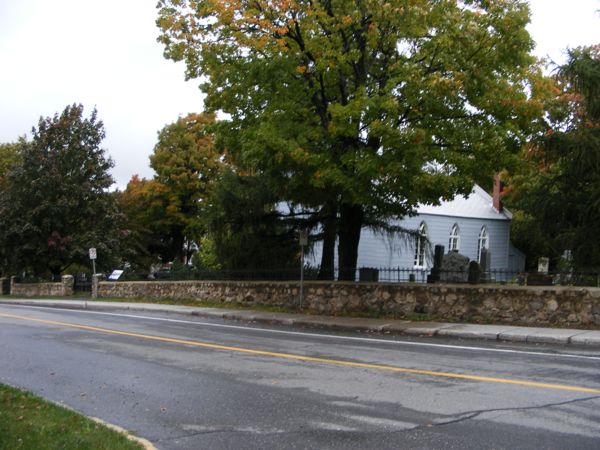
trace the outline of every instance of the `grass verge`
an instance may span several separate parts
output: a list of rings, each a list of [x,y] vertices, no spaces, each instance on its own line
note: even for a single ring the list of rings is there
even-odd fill
[[[42,450],[46,449],[77,450],[91,449],[110,450],[139,450],[144,447],[130,440],[123,434],[112,430],[88,418],[77,413],[46,401],[30,393],[4,385],[0,383],[0,450]]]
[[[68,300],[78,300],[107,302],[145,303],[225,309],[277,313],[286,313],[306,315],[322,315],[317,312],[303,309],[281,306],[277,306],[235,303],[223,303],[217,300],[203,299],[179,298],[175,299],[167,298],[140,297],[130,298],[101,297],[97,299],[74,297],[49,297],[27,297],[28,300],[45,299]],[[332,314],[337,317],[366,318],[389,320],[405,320],[413,322],[434,322],[497,325],[504,325],[530,327],[531,323],[516,321],[496,320],[490,317],[470,316],[454,317],[440,316],[416,312],[405,314],[373,311],[347,312]],[[544,327],[559,329],[565,328],[567,329],[598,330],[593,324],[585,325],[579,324],[575,325],[567,324],[543,324]],[[9,295],[0,295],[0,299],[16,299]]]
[[[319,316],[321,314],[305,309],[292,308],[283,306],[255,305],[256,304],[247,305],[239,303],[223,303],[216,300],[202,299],[178,299],[143,297],[131,298],[119,298],[101,297],[96,300],[103,302],[117,302],[163,304],[237,310],[247,310],[261,312],[284,313]],[[414,322],[433,322],[477,324],[490,325],[531,326],[533,324],[515,321],[498,321],[488,317],[471,316],[455,317],[440,316],[416,312],[407,314],[372,311],[364,311],[360,312],[340,312],[333,315],[337,317],[366,318],[388,320],[402,320]],[[557,329],[574,327],[567,324],[544,324],[545,327]],[[575,328],[585,330],[597,330],[593,325],[579,325]]]
[[[156,304],[160,304],[211,308],[241,310],[247,310],[278,313],[285,313],[308,314],[307,311],[282,306],[260,305],[253,304],[251,305],[246,305],[238,303],[224,303],[217,300],[203,299],[177,299],[145,297],[125,298],[100,297],[96,301],[107,302],[147,303]],[[93,302],[95,300],[89,300]]]
[[[310,310],[281,306],[263,305],[236,303],[225,303],[217,300],[203,299],[181,298],[174,299],[168,298],[140,297],[123,298],[113,297],[101,297],[97,299],[85,298],[55,297],[41,296],[26,297],[29,300],[42,300],[46,299],[65,300],[83,300],[92,302],[96,301],[105,302],[119,302],[149,304],[159,304],[237,310],[242,310],[273,313],[286,313],[306,315],[320,315]],[[466,323],[489,324],[493,322],[484,318],[457,318],[439,317],[423,313],[412,313],[408,314],[392,313],[386,313],[375,311],[364,311],[360,312],[339,312],[333,316],[341,317],[366,318],[389,320],[407,320],[415,322],[441,321],[446,322]],[[8,299],[15,298],[8,295],[0,297]]]

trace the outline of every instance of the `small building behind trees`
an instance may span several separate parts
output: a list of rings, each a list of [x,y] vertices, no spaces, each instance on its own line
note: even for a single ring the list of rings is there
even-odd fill
[[[415,216],[405,218],[392,224],[411,233],[402,232],[394,233],[366,228],[362,228],[358,252],[358,267],[412,269],[416,272],[426,273],[433,265],[433,254],[435,245],[443,245],[446,252],[455,251],[467,257],[472,261],[481,262],[483,249],[489,254],[489,270],[515,272],[524,271],[525,255],[513,246],[510,239],[511,212],[502,206],[499,189],[494,198],[478,185],[474,185],[472,192],[467,196],[458,195],[452,200],[442,202],[438,205],[419,205]],[[321,245],[317,243],[309,260],[311,264],[317,265],[320,259]]]

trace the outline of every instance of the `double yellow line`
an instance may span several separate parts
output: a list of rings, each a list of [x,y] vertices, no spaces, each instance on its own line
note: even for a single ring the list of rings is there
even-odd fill
[[[275,352],[215,344],[189,340],[137,333],[90,326],[28,317],[10,314],[0,313],[0,317],[9,318],[39,323],[114,335],[133,337],[147,340],[171,343],[203,348],[284,359],[290,360],[312,362],[332,365],[380,370],[390,372],[465,380],[499,383],[538,388],[559,390],[595,394],[600,394],[600,389],[520,380],[443,372],[405,368],[387,365],[356,362],[352,361]]]

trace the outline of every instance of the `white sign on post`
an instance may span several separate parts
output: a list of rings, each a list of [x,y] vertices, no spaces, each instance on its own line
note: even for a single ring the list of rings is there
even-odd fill
[[[123,273],[125,271],[121,270],[113,270],[108,279],[112,281],[114,281],[118,280]]]
[[[89,251],[89,257],[92,261],[93,260],[97,259],[97,255],[96,248],[90,248]]]

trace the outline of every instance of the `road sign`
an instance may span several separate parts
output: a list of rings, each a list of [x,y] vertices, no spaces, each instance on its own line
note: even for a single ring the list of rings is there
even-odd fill
[[[93,260],[97,259],[97,255],[96,248],[90,248],[89,251],[89,257],[92,261]]]

